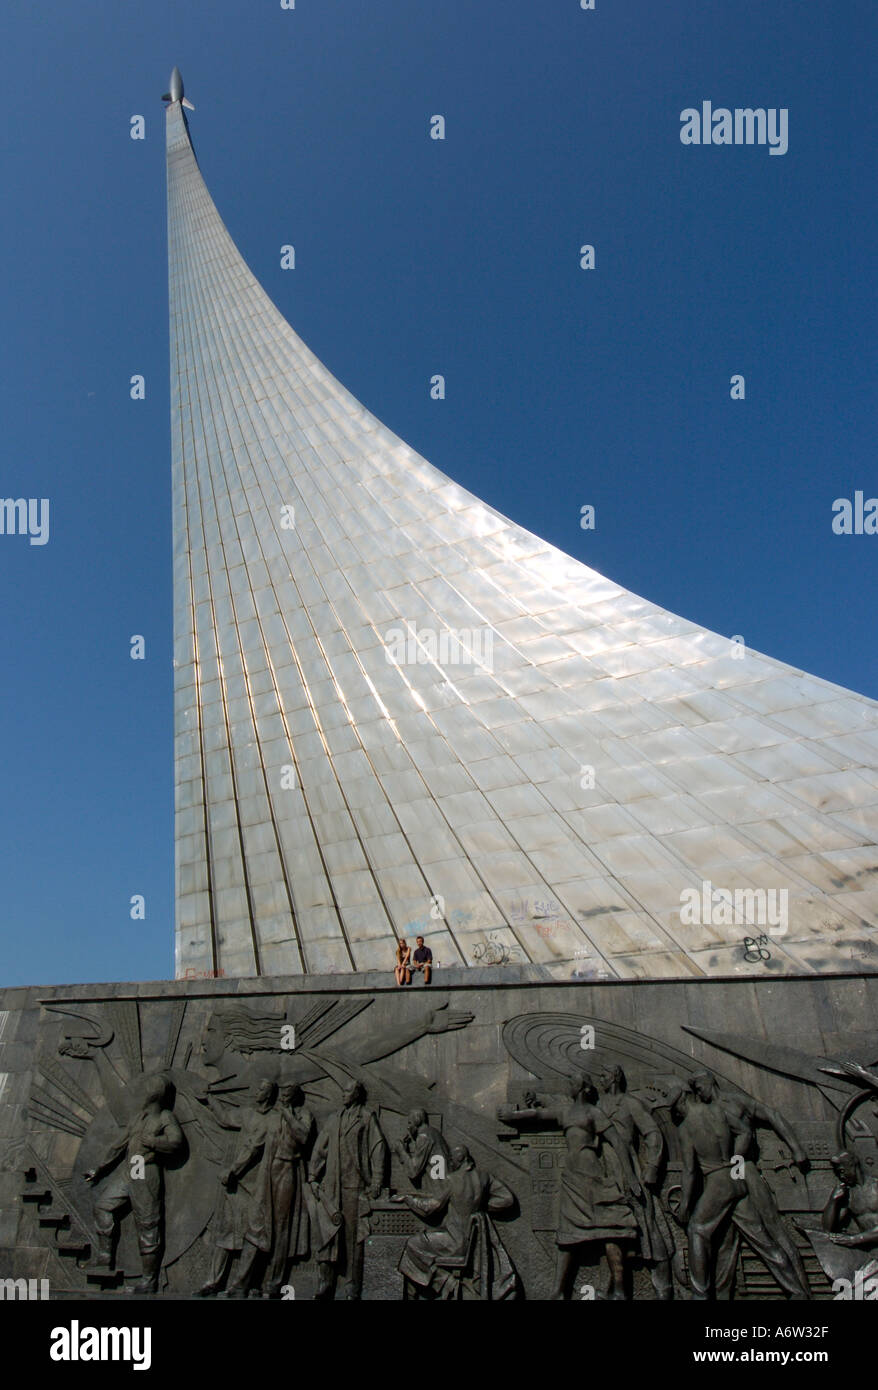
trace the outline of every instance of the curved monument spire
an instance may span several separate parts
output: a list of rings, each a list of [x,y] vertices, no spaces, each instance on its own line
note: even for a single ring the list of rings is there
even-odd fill
[[[269,300],[235,247],[204,184],[187,133],[182,80],[176,68],[166,97],[174,532],[177,970],[242,975],[392,969],[397,937],[425,936],[441,968],[513,960],[545,967],[554,976],[654,977],[850,969],[878,959],[878,704],[736,645],[638,597],[508,520],[429,464],[363,407],[314,356]],[[764,933],[762,949],[742,943]]]

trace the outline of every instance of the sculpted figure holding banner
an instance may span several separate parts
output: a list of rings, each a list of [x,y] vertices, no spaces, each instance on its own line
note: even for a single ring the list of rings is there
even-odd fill
[[[387,1157],[387,1145],[376,1116],[366,1105],[366,1091],[361,1082],[353,1081],[344,1090],[342,1108],[330,1117],[319,1136],[310,1162],[311,1196],[310,1204],[312,1245],[318,1262],[319,1278],[316,1299],[333,1298],[336,1278],[342,1274],[345,1278],[345,1298],[358,1300],[362,1293],[364,1245],[369,1233],[370,1201],[379,1198],[383,1186]]]

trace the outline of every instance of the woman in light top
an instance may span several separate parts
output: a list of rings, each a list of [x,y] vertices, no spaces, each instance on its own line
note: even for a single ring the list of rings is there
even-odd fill
[[[403,937],[397,942],[395,975],[398,986],[410,985],[412,977],[411,970],[411,950]]]

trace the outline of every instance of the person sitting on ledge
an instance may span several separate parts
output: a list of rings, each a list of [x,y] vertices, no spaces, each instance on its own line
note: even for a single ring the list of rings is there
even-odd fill
[[[395,975],[397,984],[400,987],[411,984],[411,949],[407,944],[405,938],[400,938],[397,946],[396,957]]]
[[[431,981],[432,969],[432,953],[429,947],[425,947],[423,936],[417,936],[416,941],[416,948],[413,954],[413,969],[424,973],[424,984],[429,985]]]

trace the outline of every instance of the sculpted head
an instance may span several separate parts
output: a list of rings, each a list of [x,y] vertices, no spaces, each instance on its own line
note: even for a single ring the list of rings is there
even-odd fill
[[[279,1096],[281,1103],[289,1108],[295,1108],[304,1103],[304,1095],[300,1085],[296,1083],[285,1083],[279,1087]]]
[[[361,1104],[365,1102],[366,1098],[366,1089],[362,1082],[354,1080],[346,1085],[342,1093],[343,1107],[348,1108],[356,1104]]]
[[[862,1166],[858,1155],[850,1151],[843,1151],[831,1157],[830,1161],[832,1168],[839,1180],[847,1186],[854,1186],[860,1183],[862,1179]]]
[[[627,1086],[627,1082],[623,1067],[616,1065],[610,1068],[605,1068],[598,1074],[597,1081],[601,1093],[611,1093],[624,1092]]]
[[[141,1080],[141,1102],[144,1106],[154,1104],[164,1105],[168,1096],[169,1088],[169,1079],[164,1073],[155,1073],[145,1076]]]
[[[203,1031],[201,1046],[203,1059],[207,1065],[218,1066],[225,1051],[225,1039],[222,1031],[212,1017]]]
[[[589,1102],[594,1094],[594,1087],[591,1077],[583,1072],[570,1077],[568,1088],[569,1097],[574,1101]]]
[[[269,1079],[262,1079],[255,1084],[253,1094],[256,1105],[265,1109],[269,1108],[274,1104],[277,1097],[277,1086],[275,1082]]]
[[[668,1106],[672,1122],[678,1125],[683,1121],[687,1112],[688,1104],[692,1097],[691,1091],[681,1085],[670,1093],[668,1099]]]
[[[414,1137],[422,1126],[426,1124],[426,1112],[422,1109],[415,1109],[408,1113],[408,1130],[410,1135]]]
[[[462,1168],[472,1169],[475,1165],[471,1154],[467,1147],[463,1145],[456,1145],[451,1151],[449,1161],[449,1165],[452,1171],[456,1171]]]
[[[718,1084],[713,1072],[704,1071],[694,1074],[690,1079],[690,1089],[697,1100],[705,1104],[710,1103],[718,1093]]]

